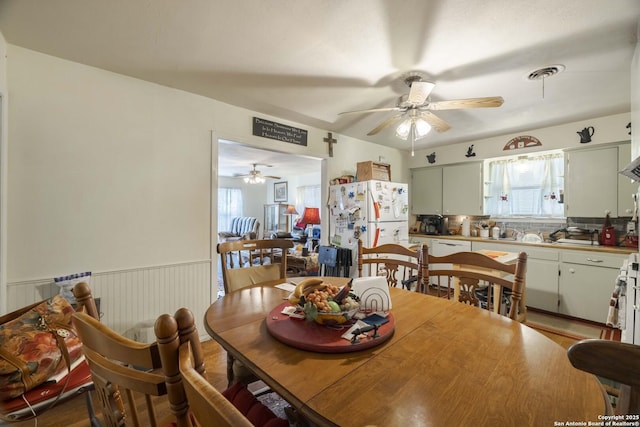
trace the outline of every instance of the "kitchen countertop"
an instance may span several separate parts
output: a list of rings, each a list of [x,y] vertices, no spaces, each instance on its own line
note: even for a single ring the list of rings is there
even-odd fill
[[[409,233],[409,240],[413,237],[418,238],[431,238],[447,240],[459,240],[475,242],[487,242],[499,244],[514,244],[518,245],[540,247],[564,249],[577,250],[582,250],[606,253],[623,254],[629,254],[638,252],[638,248],[632,248],[621,246],[602,246],[578,245],[551,243],[531,243],[519,241],[511,239],[495,239],[475,237],[466,237],[459,235],[430,235],[414,233]]]

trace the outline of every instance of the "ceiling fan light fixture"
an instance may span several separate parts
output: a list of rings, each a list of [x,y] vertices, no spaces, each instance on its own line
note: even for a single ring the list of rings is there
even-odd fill
[[[431,130],[431,126],[424,120],[420,118],[419,118],[414,121],[415,131],[415,138],[416,140],[424,138]]]
[[[396,129],[396,134],[399,138],[403,140],[407,140],[411,136],[414,141],[424,138],[431,131],[431,127],[426,121],[421,118],[412,118],[414,117],[403,120]]]
[[[244,182],[250,184],[261,184],[265,182],[267,180],[261,176],[257,175],[253,174],[255,175],[248,176],[244,178]]]
[[[396,129],[396,136],[403,140],[407,140],[411,129],[412,123],[411,119],[407,118],[400,123]]]

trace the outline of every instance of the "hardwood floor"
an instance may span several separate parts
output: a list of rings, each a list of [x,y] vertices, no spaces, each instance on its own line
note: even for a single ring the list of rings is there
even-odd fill
[[[85,397],[81,395],[65,402],[59,404],[55,407],[41,415],[35,420],[31,420],[8,424],[14,427],[90,427],[85,401]],[[224,390],[227,384],[226,373],[226,353],[214,340],[209,340],[202,343],[203,350],[206,361],[208,379],[217,389]],[[556,333],[549,330],[541,330],[537,330],[566,349],[578,339],[574,335],[560,331]],[[165,398],[158,398],[158,416],[161,418],[169,415],[169,408]],[[99,415],[99,405],[96,396],[93,396],[94,406]]]

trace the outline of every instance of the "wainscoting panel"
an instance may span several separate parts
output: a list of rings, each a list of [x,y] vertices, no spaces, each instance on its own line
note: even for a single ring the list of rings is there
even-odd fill
[[[211,260],[204,260],[175,264],[131,269],[107,272],[93,273],[89,283],[95,298],[100,298],[101,321],[116,331],[131,336],[136,329],[153,327],[153,323],[160,314],[173,313],[179,308],[187,306],[194,314],[201,338],[207,338],[203,323],[204,313],[217,293],[217,283],[211,282]],[[38,280],[12,283],[8,283],[8,311],[13,310],[55,295],[60,290],[51,279]]]

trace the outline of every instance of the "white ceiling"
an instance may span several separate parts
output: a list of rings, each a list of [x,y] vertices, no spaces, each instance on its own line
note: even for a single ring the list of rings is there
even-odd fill
[[[276,180],[282,178],[288,178],[312,173],[316,173],[320,174],[321,166],[321,160],[309,157],[299,156],[295,156],[283,153],[258,149],[236,143],[229,141],[221,141],[218,145],[218,176],[233,176],[236,174],[247,174],[252,167],[253,164],[257,164],[256,169],[261,172],[263,176],[277,176]]]
[[[401,82],[405,74],[418,69],[436,84],[430,101],[502,95],[504,102],[501,108],[437,111],[437,115],[451,124],[451,130],[443,133],[432,132],[415,147],[426,148],[630,111],[630,68],[640,15],[640,0],[485,0],[287,0],[271,1],[249,0],[102,0],[0,0],[0,30],[9,43],[82,63],[196,93],[273,116],[380,144],[408,150],[408,142],[397,139],[391,127],[370,138],[366,134],[394,113],[338,116],[343,111],[394,106],[398,96],[408,91]],[[567,70],[545,80],[543,99],[542,80],[532,82],[525,78],[534,69],[562,63]]]

